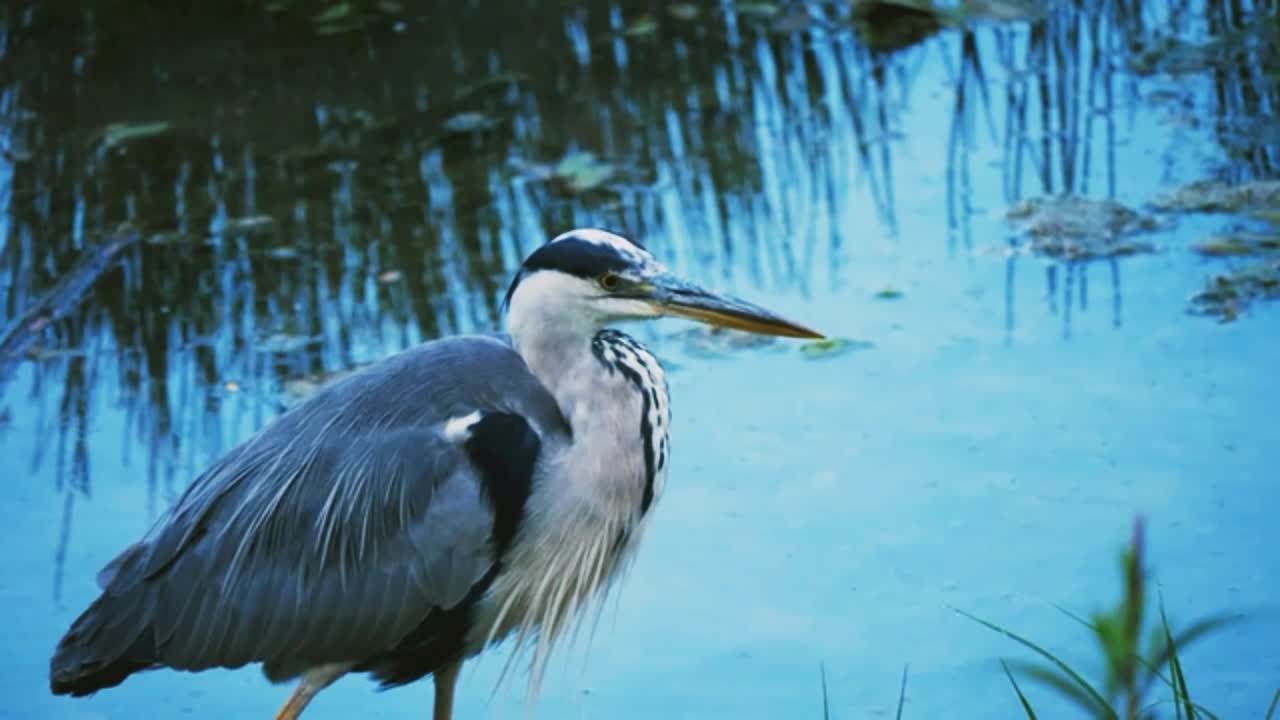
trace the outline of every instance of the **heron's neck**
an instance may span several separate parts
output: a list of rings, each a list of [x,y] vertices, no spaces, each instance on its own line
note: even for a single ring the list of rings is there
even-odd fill
[[[563,326],[557,331],[545,327],[542,332],[521,334],[512,328],[515,347],[535,376],[550,390],[572,430],[572,443],[564,447],[563,466],[570,479],[559,491],[558,501],[570,500],[566,507],[592,507],[616,531],[644,515],[663,488],[668,450],[667,431],[671,422],[665,376],[656,358],[636,340],[616,330],[600,329],[588,336],[566,330]]]
[[[519,318],[513,318],[509,327],[515,348],[531,371],[555,397],[565,417],[572,423],[574,413],[580,409],[592,386],[590,377],[583,374],[603,372],[598,363],[593,362],[592,341],[599,328],[590,325]]]

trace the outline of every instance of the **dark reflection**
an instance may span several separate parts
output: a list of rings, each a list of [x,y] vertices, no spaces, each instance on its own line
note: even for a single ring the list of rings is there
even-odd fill
[[[1221,61],[1213,64],[1214,109],[1214,127],[1222,146],[1235,163],[1227,170],[1232,179],[1249,179],[1273,176],[1280,167],[1280,132],[1273,118],[1280,101],[1280,76],[1275,69],[1280,63],[1280,8],[1275,1],[1244,2],[1240,0],[1208,2],[1206,13],[1210,34],[1221,39]]]
[[[1003,180],[1003,199],[1008,205],[1030,196],[1070,193],[1112,199],[1116,198],[1116,85],[1122,86],[1126,105],[1138,102],[1137,86],[1125,79],[1122,63],[1112,50],[1129,39],[1145,37],[1141,4],[1108,1],[1088,3],[1084,9],[1052,3],[1043,17],[1032,21],[1026,33],[1002,28],[992,31],[990,51],[1005,78],[1001,168]],[[1072,293],[1079,293],[1082,312],[1088,308],[1084,281],[1087,266],[1078,261],[1057,261],[1046,269],[1045,300],[1049,314],[1061,314],[1064,340],[1071,337]],[[969,77],[986,92],[979,45],[966,33],[961,60],[962,78]],[[1011,280],[1006,283],[1006,329],[1011,335],[1015,327],[1013,309],[1014,287]],[[965,112],[964,85],[957,86],[956,117]],[[959,176],[961,197],[968,193],[967,167]],[[1112,262],[1115,292],[1119,292],[1119,266]],[[966,215],[960,231],[967,237]],[[1118,310],[1113,324],[1120,325]],[[1008,275],[1012,278],[1012,258]]]
[[[976,112],[974,96],[978,97],[991,135],[996,135],[991,115],[990,99],[976,34],[971,31],[961,33],[959,70],[954,85],[954,106],[948,143],[947,174],[947,215],[950,243],[954,245],[957,232],[965,249],[973,249],[970,229],[972,188],[970,162]]]
[[[143,235],[67,315],[43,330],[21,375],[0,388],[0,417],[18,416],[43,437],[31,464],[54,464],[69,528],[76,495],[93,491],[87,437],[104,402],[124,409],[120,461],[147,484],[153,516],[215,455],[286,407],[290,380],[323,377],[434,336],[493,328],[509,270],[553,229],[602,224],[651,240],[676,269],[717,285],[806,292],[841,286],[847,246],[868,230],[897,233],[896,202],[921,175],[943,177],[950,243],[972,248],[973,209],[992,145],[999,151],[998,195],[1005,204],[1040,193],[1116,194],[1117,113],[1140,98],[1125,63],[1153,37],[1137,0],[1084,0],[1027,20],[960,23],[937,34],[927,18],[910,46],[888,54],[862,45],[848,13],[824,2],[735,11],[732,3],[707,4],[690,19],[654,3],[505,3],[499,13],[475,3],[405,2],[403,11],[372,10],[321,22],[324,3],[210,4],[8,2],[0,13],[0,312],[7,327],[45,296],[105,234],[126,221]],[[1242,157],[1241,174],[1274,172],[1277,137],[1240,129],[1267,126],[1277,100],[1273,39],[1247,44],[1246,62],[1211,67],[1221,142]],[[933,125],[947,135],[945,158],[901,181],[910,104],[940,88],[922,84],[920,68],[932,56],[944,57],[950,117]],[[1046,301],[1070,336],[1073,297],[1087,310],[1086,265],[1055,264],[1046,273]],[[1209,2],[1202,10],[1215,36],[1246,31],[1257,7]],[[1005,267],[1005,327],[1015,332],[1015,256]],[[1115,326],[1120,325],[1120,268],[1108,262]]]

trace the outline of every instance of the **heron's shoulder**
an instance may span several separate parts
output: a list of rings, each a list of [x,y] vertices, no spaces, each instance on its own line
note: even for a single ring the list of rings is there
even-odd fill
[[[380,422],[392,416],[413,424],[440,423],[476,412],[514,412],[528,419],[539,430],[559,429],[567,426],[551,393],[534,375],[504,335],[466,335],[432,340],[393,354],[325,388],[289,412],[298,421],[314,420],[327,426],[353,427],[370,418]],[[342,423],[330,423],[337,416],[342,416]]]
[[[376,387],[387,386],[393,391],[428,390],[440,386],[453,386],[462,379],[482,379],[486,382],[525,382],[533,378],[523,360],[502,335],[467,335],[435,339],[398,351],[343,378],[324,389],[345,389],[365,393]]]
[[[371,381],[381,379],[406,387],[417,386],[450,395],[457,394],[463,401],[467,398],[480,399],[515,393],[519,396],[541,394],[546,392],[507,338],[496,335],[469,335],[435,339],[404,350],[369,368]]]

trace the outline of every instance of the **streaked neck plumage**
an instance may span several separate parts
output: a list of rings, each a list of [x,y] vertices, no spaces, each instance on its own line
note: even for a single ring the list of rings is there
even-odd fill
[[[647,510],[661,491],[666,468],[669,415],[665,377],[656,359],[633,339],[569,309],[558,314],[554,303],[520,302],[531,298],[517,295],[509,310],[508,323],[514,346],[532,372],[551,392],[572,430],[572,436],[548,449],[538,476],[558,478],[554,483],[536,483],[528,504],[529,542],[516,542],[505,561],[507,571],[498,577],[476,624],[485,633],[472,638],[476,648],[519,628],[516,647],[532,646],[530,691],[535,693],[552,647],[587,603],[615,579],[636,546]],[[536,640],[528,634],[530,626],[537,626]]]
[[[512,312],[508,322],[515,348],[535,376],[549,389],[574,433],[564,459],[573,467],[572,476],[586,486],[577,489],[595,497],[620,519],[634,511],[643,515],[662,488],[668,450],[669,405],[666,379],[659,362],[640,343],[624,333],[596,325],[545,314]]]

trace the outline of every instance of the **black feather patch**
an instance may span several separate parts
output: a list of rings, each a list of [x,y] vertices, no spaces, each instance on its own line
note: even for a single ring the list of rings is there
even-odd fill
[[[531,491],[533,473],[541,444],[540,438],[523,417],[513,413],[486,413],[472,426],[464,446],[472,462],[480,472],[483,490],[494,511],[494,542],[497,555],[500,560],[513,538],[524,515],[525,505]]]

